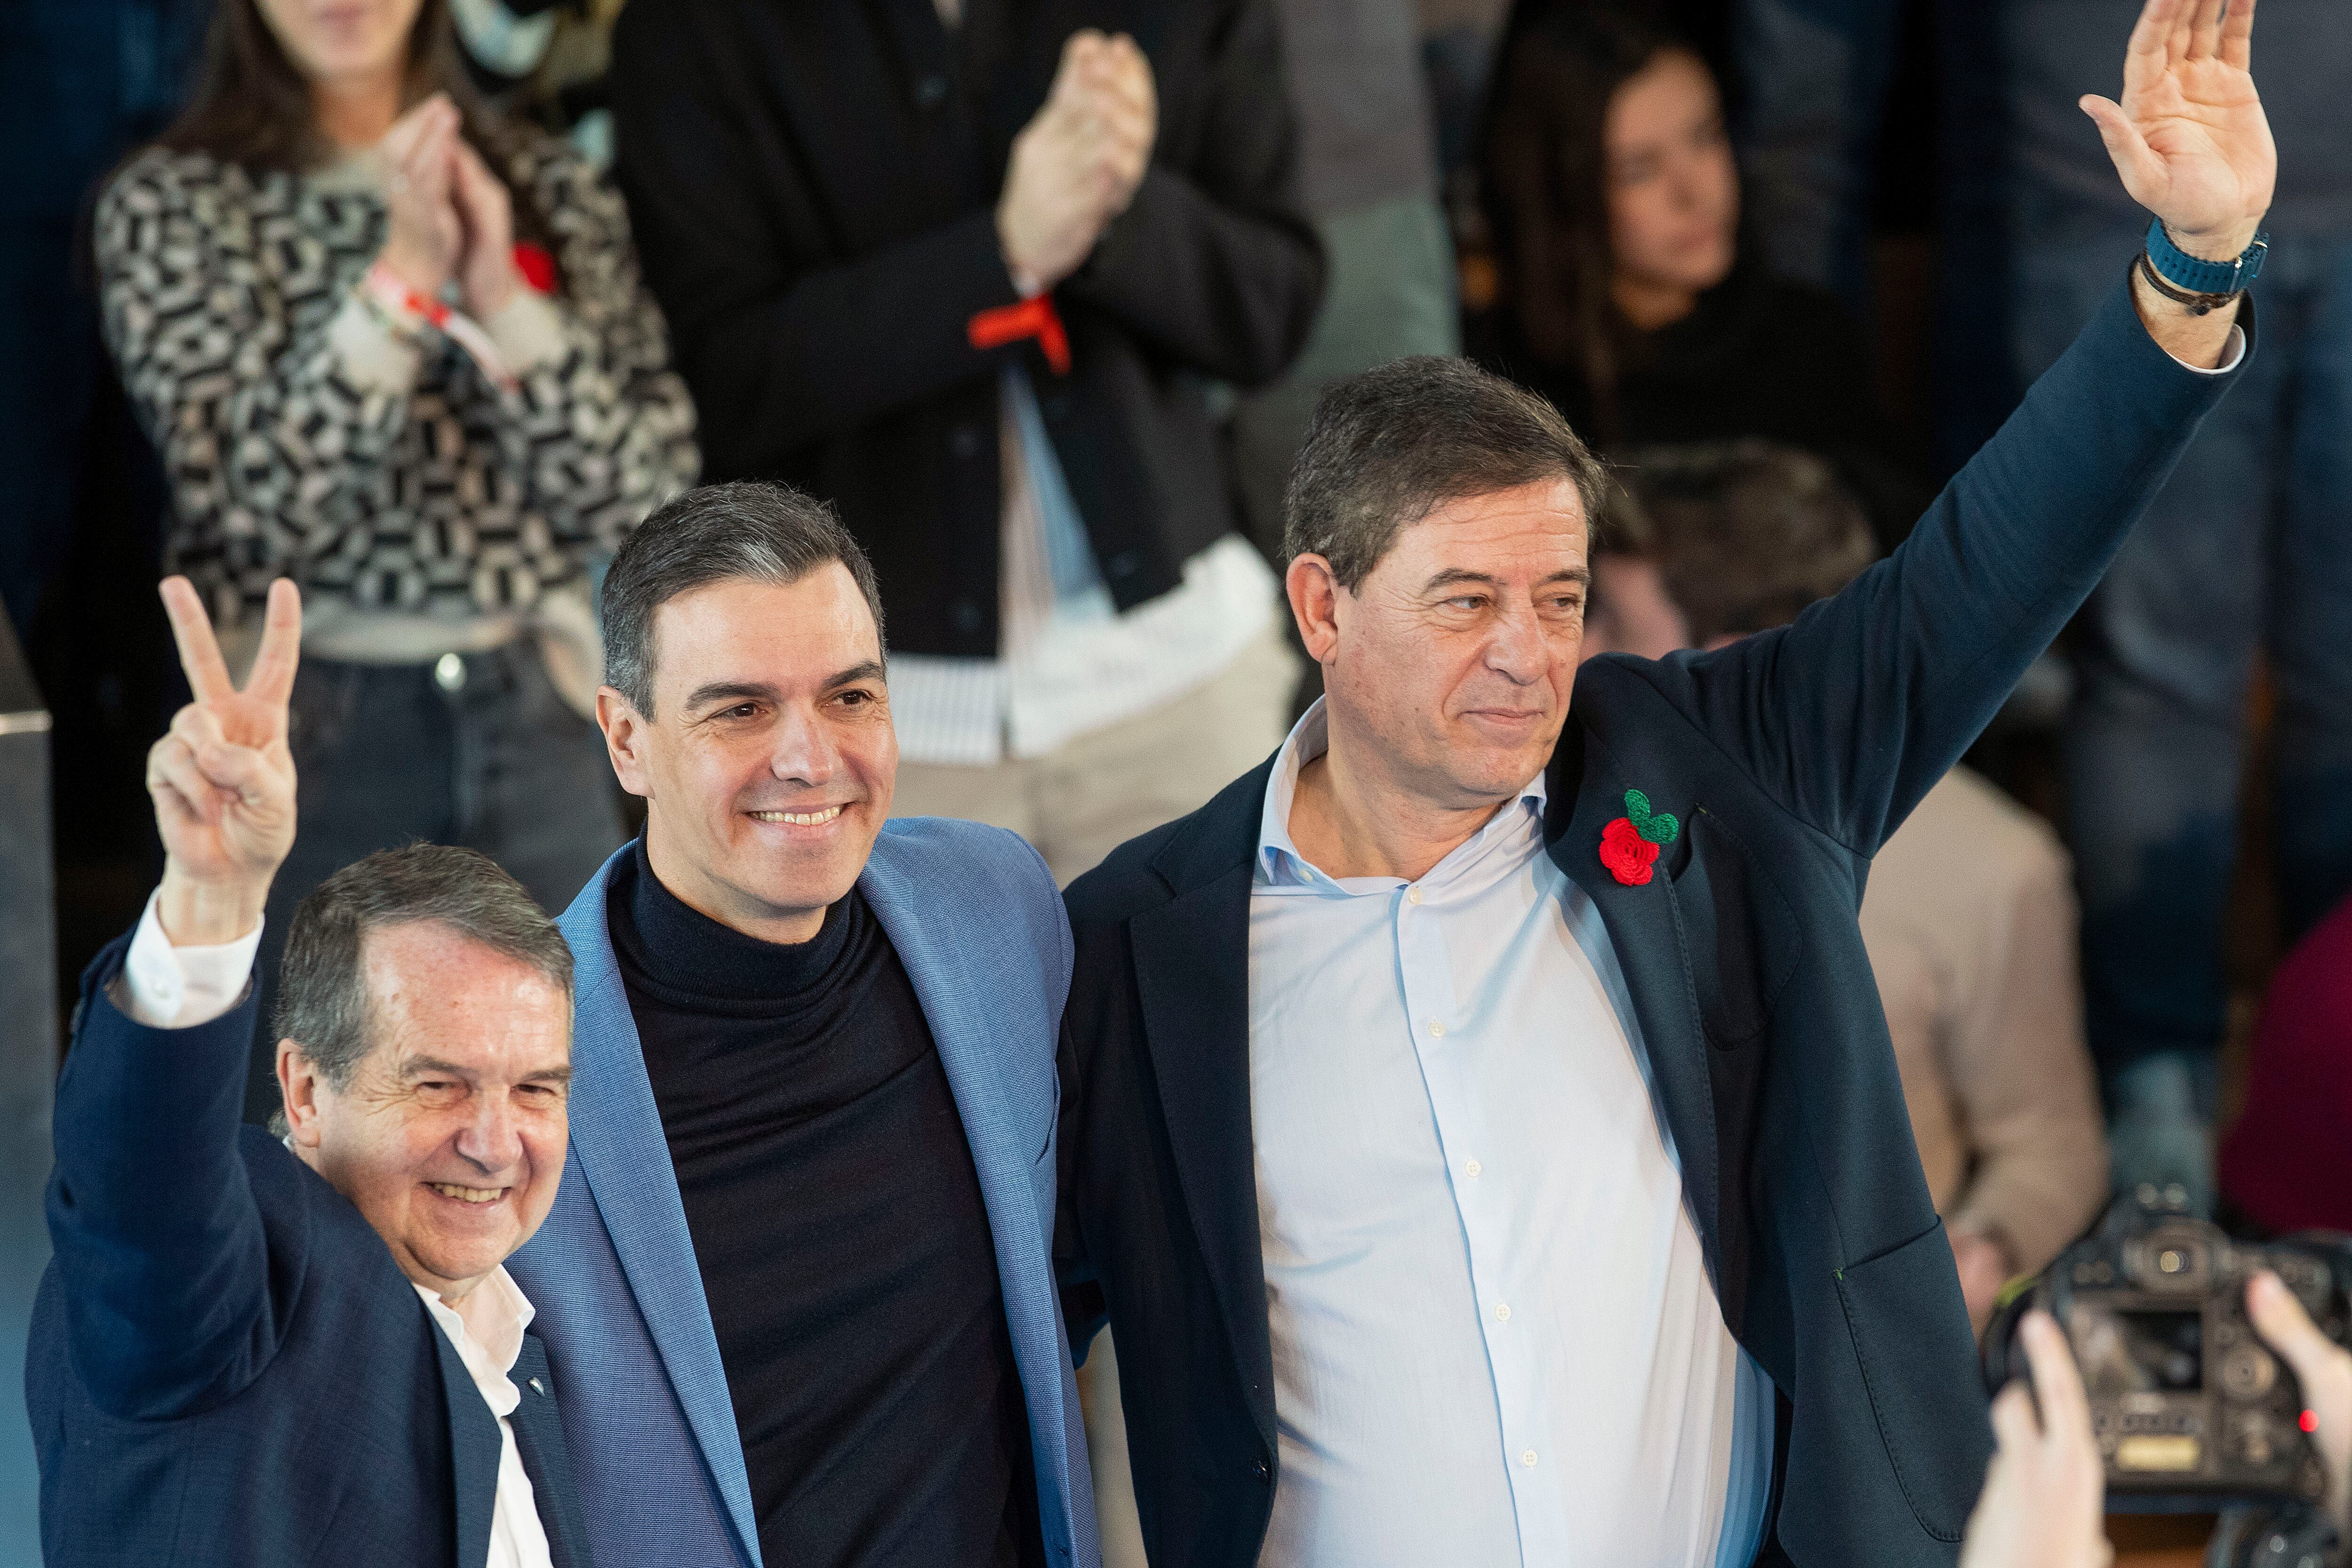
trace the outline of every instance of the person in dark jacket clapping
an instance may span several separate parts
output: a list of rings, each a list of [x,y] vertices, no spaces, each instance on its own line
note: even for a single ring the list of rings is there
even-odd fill
[[[1295,192],[1294,124],[1268,0],[1101,0],[1034,6],[994,0],[890,0],[873,5],[777,5],[767,0],[667,0],[623,13],[613,58],[619,174],[703,418],[709,479],[780,479],[831,502],[875,563],[887,610],[901,814],[975,817],[1024,833],[1066,880],[1128,836],[1192,808],[1280,740],[1296,669],[1274,626],[1276,584],[1234,525],[1209,383],[1257,385],[1278,374],[1304,342],[1320,294],[1322,257]]]

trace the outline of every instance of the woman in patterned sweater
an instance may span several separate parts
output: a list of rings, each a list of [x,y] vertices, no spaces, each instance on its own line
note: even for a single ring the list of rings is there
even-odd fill
[[[254,643],[269,580],[289,575],[305,595],[304,660],[290,720],[304,833],[263,921],[263,1020],[292,905],[329,873],[363,853],[415,838],[475,846],[502,862],[548,908],[561,908],[624,835],[614,785],[590,717],[602,668],[589,593],[591,575],[647,510],[694,479],[693,411],[637,268],[622,202],[567,146],[490,115],[469,88],[452,46],[446,0],[220,0],[193,103],[173,131],[122,168],[100,200],[95,229],[107,330],[125,381],[170,470],[176,506],[165,565],[192,577],[221,626]],[[248,1111],[274,1110],[274,1079],[265,1065],[251,1075]]]

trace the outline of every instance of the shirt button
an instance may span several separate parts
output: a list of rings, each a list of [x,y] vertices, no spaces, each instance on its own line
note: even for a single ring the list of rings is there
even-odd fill
[[[1418,906],[1423,902],[1423,892],[1421,887],[1415,886],[1409,889],[1408,893],[1408,901],[1412,904]]]
[[[1442,1022],[1433,1020],[1429,1026],[1429,1032],[1433,1037],[1443,1037],[1445,1032],[1444,1026]]]
[[[1494,1317],[1499,1322],[1504,1322],[1509,1321],[1511,1314],[1511,1310],[1507,1303],[1497,1303],[1494,1310]]]
[[[1519,1457],[1523,1467],[1533,1468],[1538,1462],[1538,1456],[1537,1451],[1531,1448],[1524,1449]]]
[[[1469,1177],[1475,1179],[1482,1173],[1483,1166],[1481,1162],[1474,1158],[1467,1161],[1465,1165],[1465,1173]]]

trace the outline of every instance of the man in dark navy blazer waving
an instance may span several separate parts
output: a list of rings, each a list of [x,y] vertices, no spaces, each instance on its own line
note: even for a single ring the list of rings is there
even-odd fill
[[[1076,1344],[1106,1315],[1114,1331],[1143,1535],[1155,1564],[1328,1568],[1436,1563],[1842,1568],[1954,1562],[1992,1443],[1953,1261],[1923,1181],[1856,916],[1872,854],[1960,754],[2077,605],[2252,347],[2251,280],[2276,161],[2250,73],[2247,0],[2149,0],[2129,44],[2122,103],[2086,98],[2130,193],[2159,217],[2105,309],[1888,560],[1790,626],[1710,653],[1577,662],[1601,471],[1550,406],[1458,361],[1401,361],[1328,391],[1290,481],[1286,593],[1328,693],[1272,759],[1197,813],[1128,844],[1067,893],[1078,957],[1065,1023],[1060,1267]]]
[[[511,878],[476,852],[424,846],[382,852],[337,873],[301,904],[289,939],[277,1017],[283,1117],[270,1133],[239,1125],[255,1004],[250,979],[268,886],[295,837],[295,770],[287,738],[300,618],[292,584],[273,584],[264,640],[244,689],[234,686],[193,588],[175,577],[163,590],[194,698],[150,753],[147,779],[168,864],[135,933],[104,951],[86,973],[71,1054],[58,1087],[47,1216],[55,1251],[34,1311],[25,1383],[41,1475],[42,1551],[52,1568],[153,1563],[354,1568],[586,1568],[590,1561],[546,1357],[504,1261],[545,1219],[563,1169],[570,1066],[572,954],[554,925]]]

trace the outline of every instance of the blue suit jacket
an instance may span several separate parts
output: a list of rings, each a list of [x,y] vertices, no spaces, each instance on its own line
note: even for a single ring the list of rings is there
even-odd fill
[[[2088,592],[2231,377],[2195,374],[2154,344],[2121,288],[2002,430],[1958,475],[1895,554],[1782,629],[1654,663],[1610,655],[1583,667],[1549,774],[1548,851],[1598,907],[1623,971],[1726,1323],[1779,1389],[1773,1513],[1760,1562],[1811,1568],[1949,1568],[1980,1485],[1992,1438],[1953,1260],[1921,1172],[1857,914],[1872,856],[1953,764]],[[1253,863],[1270,766],[1260,766],[1194,814],[1125,845],[1068,890],[1078,961],[1066,1020],[1063,1254],[1079,1335],[1106,1313],[1115,1330],[1144,1541],[1160,1568],[1245,1568],[1257,1561],[1279,1477],[1278,1426],[1253,1160],[1247,939]],[[1621,885],[1598,853],[1631,788],[1683,824],[1645,886]]]
[[[256,1025],[253,995],[215,1023],[175,1031],[142,1027],[116,1009],[103,989],[121,969],[126,943],[118,941],[85,973],[73,1048],[58,1085],[47,1218],[56,1250],[36,1303],[26,1366],[26,1394],[40,1469],[42,1550],[50,1568],[214,1563],[247,1568],[481,1568],[487,1558],[501,1443],[496,1420],[458,1356],[368,1223],[346,1199],[260,1129],[240,1126],[247,1061]],[[510,1419],[557,1568],[588,1568],[590,1560],[543,1352],[529,1333],[511,1375],[523,1397]]]
[[[607,924],[607,884],[626,847],[601,869],[559,921],[576,956],[571,1152],[557,1204],[545,1226],[509,1267],[531,1300],[565,1395],[563,1412],[592,1543],[605,1563],[658,1563],[676,1568],[761,1563],[756,1521],[732,1406],[682,1205]],[[1071,943],[1055,886],[1034,849],[1003,830],[944,819],[905,819],[886,826],[858,883],[912,979],[961,1117],[988,1213],[1005,1311],[1027,1405],[1044,1542],[1054,1563],[1097,1568],[1094,1502],[1076,1395],[1049,1251],[1055,1205],[1056,1032],[1070,974]]]

